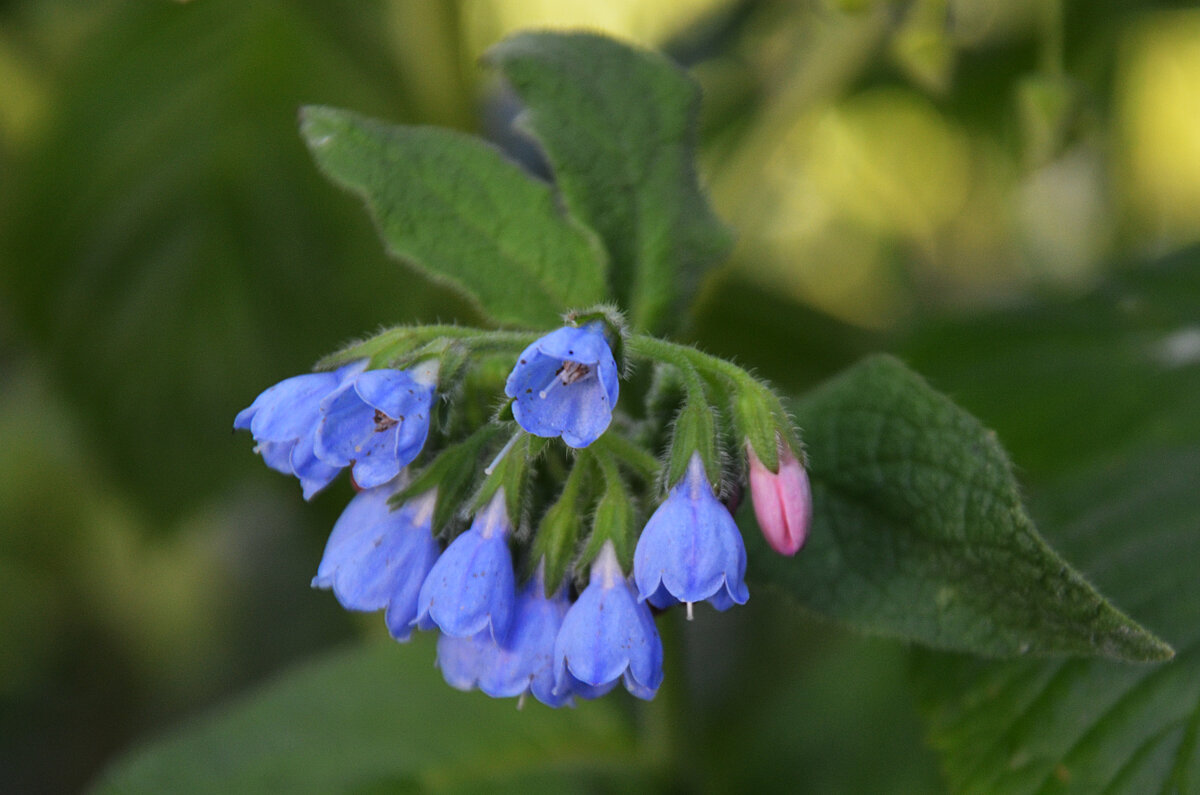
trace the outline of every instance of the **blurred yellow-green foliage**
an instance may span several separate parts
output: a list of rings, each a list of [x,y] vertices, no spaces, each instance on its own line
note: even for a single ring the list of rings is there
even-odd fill
[[[446,125],[506,139],[512,109],[475,60],[493,41],[524,27],[589,27],[664,49],[691,70],[706,92],[701,122],[703,175],[718,211],[740,234],[733,260],[713,278],[697,316],[696,337],[718,353],[735,354],[788,388],[800,388],[940,311],[1015,303],[1033,294],[1083,290],[1128,254],[1169,251],[1200,237],[1200,11],[1176,3],[1012,0],[607,1],[495,0],[260,0],[10,0],[0,6],[0,619],[0,790],[25,792],[74,790],[129,741],[276,669],[291,658],[349,636],[360,626],[306,585],[348,485],[304,506],[294,483],[268,472],[229,429],[234,415],[263,387],[298,371],[349,337],[398,320],[472,317],[455,297],[387,260],[359,204],[320,180],[295,131],[296,108],[308,102],[341,106],[397,122]],[[776,342],[818,324],[829,337],[825,358],[794,364]],[[762,305],[796,305],[796,319],[773,329]]]

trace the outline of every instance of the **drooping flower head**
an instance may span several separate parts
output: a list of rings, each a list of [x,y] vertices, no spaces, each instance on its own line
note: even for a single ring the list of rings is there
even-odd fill
[[[333,480],[344,466],[320,459],[315,453],[316,436],[322,417],[321,404],[326,397],[345,387],[366,368],[364,360],[346,365],[333,372],[311,373],[288,378],[262,392],[249,407],[239,412],[234,423],[234,429],[250,430],[257,445],[255,449],[269,467],[285,474],[294,475],[300,479],[305,499],[310,499]]]
[[[591,568],[589,584],[567,612],[557,637],[554,649],[556,693],[572,692],[585,698],[593,698],[607,693],[623,678],[626,689],[636,697],[648,700],[653,697],[662,680],[662,645],[648,606],[639,600],[622,572],[612,542],[607,541]]]
[[[507,380],[505,390],[507,396],[514,399],[513,414],[520,426],[529,433],[543,437],[561,437],[568,446],[580,449],[593,443],[609,426],[618,397],[618,376],[616,363],[600,322],[595,322],[581,327],[563,327],[542,337],[523,351]]]
[[[747,448],[750,472],[749,477],[753,506],[758,523],[767,542],[779,554],[793,556],[805,542],[812,515],[812,502],[810,482],[804,467],[796,459],[789,445],[781,443],[779,447],[779,472],[774,474],[761,462],[748,443]]]
[[[455,637],[468,638],[486,630],[493,639],[505,638],[511,623],[514,599],[514,574],[507,536],[512,532],[502,487],[496,493],[485,508],[477,514],[470,528],[455,539],[436,562],[423,583],[418,598],[418,614],[415,622],[422,629],[439,628],[443,633]]]
[[[700,454],[692,454],[684,479],[672,488],[668,497],[649,519],[636,547],[634,561],[634,575],[640,598],[660,608],[679,602],[690,604],[708,599],[719,611],[748,600],[748,591],[743,580],[746,566],[746,555],[742,537],[729,511],[716,497],[708,481]]]
[[[326,463],[342,467],[351,466],[355,481],[361,488],[370,488],[387,483],[415,458],[424,445],[428,433],[435,375],[428,370],[409,371],[380,369],[363,372],[336,392],[325,396],[320,405],[322,416],[316,439],[316,456]]]
[[[518,697],[530,692],[541,702],[554,708],[571,702],[571,692],[555,693],[553,665],[555,642],[569,604],[562,590],[549,598],[545,594],[541,571],[537,574],[517,597],[512,623],[507,636],[497,642],[486,629],[470,638],[458,638],[443,634],[438,639],[438,663],[448,684],[461,690],[469,690],[476,686],[491,697]]]
[[[417,599],[421,586],[441,551],[430,530],[436,492],[431,491],[407,502],[397,510],[391,510],[388,500],[398,489],[402,481],[398,478],[381,487],[361,491],[353,498],[335,524],[313,582],[313,587],[331,589],[341,605],[347,609],[367,612],[385,609],[385,621],[390,633],[402,642],[410,637],[417,612]]]

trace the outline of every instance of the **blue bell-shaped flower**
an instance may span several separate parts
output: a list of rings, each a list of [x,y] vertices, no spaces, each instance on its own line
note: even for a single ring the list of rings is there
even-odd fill
[[[708,600],[719,610],[748,601],[748,591],[743,580],[746,566],[746,554],[742,537],[729,511],[716,497],[708,481],[700,454],[693,454],[684,479],[673,488],[668,497],[649,519],[638,541],[634,558],[634,576],[640,598],[662,609],[677,602],[687,603],[690,612],[692,603]]]
[[[487,630],[493,639],[503,639],[509,631],[515,598],[513,566],[507,537],[512,532],[502,487],[496,493],[486,507],[476,515],[471,527],[452,542],[433,566],[421,588],[418,600],[418,615],[414,622],[422,629],[438,628],[444,633],[453,637],[468,638]]]
[[[607,541],[591,568],[589,584],[567,612],[555,643],[554,650],[556,693],[572,692],[585,698],[593,698],[608,692],[623,678],[627,691],[647,701],[653,697],[662,681],[662,644],[648,606],[639,600],[622,572],[612,542]]]
[[[335,524],[312,586],[320,588],[330,588],[341,605],[349,610],[364,611],[386,610],[385,620],[390,632],[398,641],[410,638],[420,588],[439,555],[440,549],[430,530],[436,492],[431,491],[407,502],[397,510],[391,510],[388,500],[399,489],[399,478],[384,486],[362,491],[353,498]]]
[[[524,430],[539,437],[561,437],[568,446],[575,448],[587,447],[604,433],[610,423],[619,392],[617,366],[600,321],[581,327],[563,327],[542,337],[523,351],[507,380],[505,390],[507,396],[514,399],[513,415]]]

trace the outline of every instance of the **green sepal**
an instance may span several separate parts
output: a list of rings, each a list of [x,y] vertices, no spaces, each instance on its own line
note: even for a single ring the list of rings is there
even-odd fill
[[[502,424],[489,424],[480,428],[463,441],[445,448],[410,482],[389,499],[390,505],[397,507],[412,498],[433,489],[437,490],[432,527],[435,535],[441,532],[453,519],[460,505],[466,500],[475,481],[483,453],[496,437],[506,429]]]
[[[524,498],[532,464],[545,448],[547,440],[518,430],[501,451],[491,465],[491,470],[471,502],[472,512],[477,512],[485,507],[499,488],[504,488],[507,512],[514,529],[521,526]]]
[[[625,354],[625,339],[630,333],[624,315],[614,304],[603,304],[586,310],[569,312],[565,319],[570,325],[581,328],[597,321],[605,326],[605,338],[609,345],[622,378],[628,377],[629,369]]]
[[[545,511],[532,544],[531,561],[545,560],[544,582],[548,592],[557,589],[562,582],[575,555],[583,524],[583,514],[580,509],[583,494],[587,492],[591,479],[590,472],[592,468],[589,457],[581,456],[576,459],[557,500]]]
[[[710,484],[719,489],[721,481],[720,459],[716,441],[716,431],[715,410],[708,402],[702,390],[699,395],[689,392],[682,408],[676,418],[669,450],[664,489],[669,489],[684,479],[692,456],[699,452]]]
[[[439,392],[449,395],[463,380],[467,370],[472,361],[472,355],[471,347],[461,341],[453,340],[441,340],[438,354],[439,368]]]
[[[516,423],[512,408],[514,400],[509,399],[497,410],[496,417],[497,421],[508,423]]]
[[[640,482],[647,485],[658,483],[663,474],[662,464],[657,457],[640,444],[617,433],[603,435],[588,449],[598,453],[612,456],[630,472]]]
[[[731,402],[733,431],[738,440],[748,442],[761,463],[772,472],[778,472],[780,445],[787,445],[800,464],[806,464],[806,454],[793,422],[779,399],[771,389],[747,374],[747,379],[735,387]]]
[[[392,361],[427,343],[430,336],[426,331],[426,327],[405,325],[387,329],[369,337],[352,341],[338,350],[323,357],[315,364],[313,369],[318,371],[334,369],[348,363],[362,359],[368,359],[370,368],[390,367]]]
[[[776,424],[769,405],[762,398],[762,394],[757,389],[739,389],[733,394],[732,403],[733,426],[737,435],[748,442],[760,461],[772,472],[778,472],[778,438]]]
[[[632,570],[634,548],[638,532],[634,502],[612,459],[605,457],[597,457],[604,476],[605,488],[594,512],[591,534],[577,564],[577,571],[581,574],[596,557],[606,541],[612,541],[623,570],[627,572]]]

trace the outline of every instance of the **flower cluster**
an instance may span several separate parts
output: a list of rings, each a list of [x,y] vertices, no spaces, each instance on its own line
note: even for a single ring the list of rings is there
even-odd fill
[[[606,694],[620,683],[637,698],[652,699],[663,678],[661,645],[653,612],[684,603],[689,619],[698,601],[722,610],[747,601],[745,544],[719,489],[724,472],[717,451],[722,441],[709,392],[732,399],[733,415],[727,423],[741,438],[756,516],[771,547],[792,555],[804,540],[812,501],[792,428],[774,395],[742,370],[689,349],[644,336],[627,340],[634,354],[682,377],[663,377],[646,407],[664,405],[676,414],[665,462],[650,453],[665,439],[667,420],[625,418],[613,427],[621,371],[614,350],[625,334],[613,317],[597,311],[532,341],[527,334],[420,326],[342,355],[339,369],[288,378],[264,392],[235,418],[234,428],[250,430],[267,466],[299,478],[307,500],[349,468],[357,492],[334,526],[312,585],[329,589],[349,611],[383,611],[389,634],[403,642],[416,630],[438,631],[437,661],[448,684],[498,697],[532,697],[553,707]],[[509,400],[496,415],[475,423],[449,420],[430,431],[435,395],[452,402],[468,400],[489,371],[480,365],[475,381],[462,373],[494,356],[513,356],[503,389]],[[651,494],[664,482],[667,493],[644,523],[637,520],[636,484]],[[507,430],[511,436],[495,455],[487,451]],[[535,533],[517,531],[536,516],[542,517]]]
[[[334,372],[322,372],[290,377],[263,392],[235,418],[234,429],[250,430],[265,463],[275,470],[298,477],[307,500],[330,483],[344,467],[350,467],[356,483],[363,488],[382,486],[396,477],[419,453],[427,438],[435,373],[428,368],[412,372],[387,369],[367,370],[365,360],[346,365]]]

